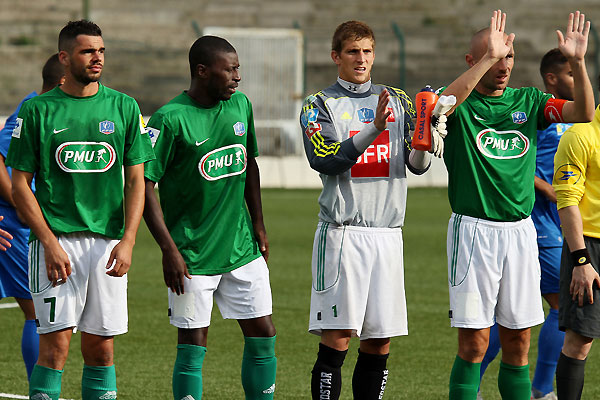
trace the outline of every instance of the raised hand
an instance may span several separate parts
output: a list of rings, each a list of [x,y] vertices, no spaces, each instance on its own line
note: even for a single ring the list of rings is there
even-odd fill
[[[558,38],[558,47],[562,54],[569,60],[574,60],[579,61],[583,60],[587,49],[588,41],[588,37],[590,29],[590,22],[585,20],[585,15],[577,10],[574,14],[570,12],[567,28],[564,36],[560,30],[556,31]]]
[[[382,131],[386,129],[387,125],[387,120],[391,113],[388,109],[389,98],[390,96],[386,88],[380,94],[378,100],[374,122],[374,124],[378,131]]]
[[[491,58],[500,60],[507,56],[511,50],[515,36],[514,32],[510,34],[505,38],[506,13],[502,13],[500,9],[493,12],[491,19],[489,32],[487,53]]]

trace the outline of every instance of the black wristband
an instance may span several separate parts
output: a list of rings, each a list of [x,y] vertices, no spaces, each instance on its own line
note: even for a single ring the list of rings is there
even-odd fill
[[[590,263],[590,257],[587,248],[583,248],[572,252],[570,253],[572,262],[574,267],[581,266]]]

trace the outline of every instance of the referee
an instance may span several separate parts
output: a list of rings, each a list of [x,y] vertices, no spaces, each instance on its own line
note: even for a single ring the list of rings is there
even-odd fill
[[[597,108],[592,123],[576,124],[562,136],[555,158],[555,170],[553,183],[557,196],[557,206],[566,242],[563,247],[560,276],[559,313],[559,329],[566,331],[564,343],[556,371],[557,393],[560,400],[580,399],[583,391],[585,362],[594,338],[600,337],[600,278],[598,271],[600,264],[600,178],[600,108]]]

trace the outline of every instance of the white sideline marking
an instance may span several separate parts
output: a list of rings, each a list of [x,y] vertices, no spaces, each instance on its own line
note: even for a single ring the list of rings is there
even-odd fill
[[[29,396],[17,395],[16,394],[0,393],[0,398],[20,399],[29,399]],[[71,399],[64,399],[60,398],[59,400],[73,400]]]
[[[17,308],[18,306],[19,308],[18,303],[6,303],[4,304],[0,304],[0,309]]]

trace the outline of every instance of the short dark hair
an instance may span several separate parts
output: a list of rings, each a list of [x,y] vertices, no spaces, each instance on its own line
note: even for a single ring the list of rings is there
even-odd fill
[[[43,87],[52,88],[58,85],[61,79],[65,74],[64,70],[64,66],[59,62],[58,52],[49,58],[46,62],[42,70]]]
[[[67,25],[59,32],[58,49],[60,51],[66,51],[71,52],[73,44],[78,35],[98,36],[102,36],[102,32],[99,26],[92,22],[87,20],[80,20],[76,21],[69,21]]]
[[[562,65],[568,62],[567,58],[564,56],[558,48],[554,48],[546,53],[542,58],[540,65],[540,73],[543,79],[547,73],[557,73]]]
[[[231,53],[235,53],[236,51],[234,47],[229,42],[223,38],[215,36],[206,35],[197,39],[190,48],[189,55],[190,74],[194,76],[196,67],[200,64],[208,66],[212,65],[215,59],[215,55],[220,52]]]
[[[375,47],[375,36],[371,28],[365,23],[358,21],[352,20],[340,24],[335,30],[332,41],[332,50],[337,53],[341,53],[344,40],[352,40],[354,41],[364,39],[370,39]]]

